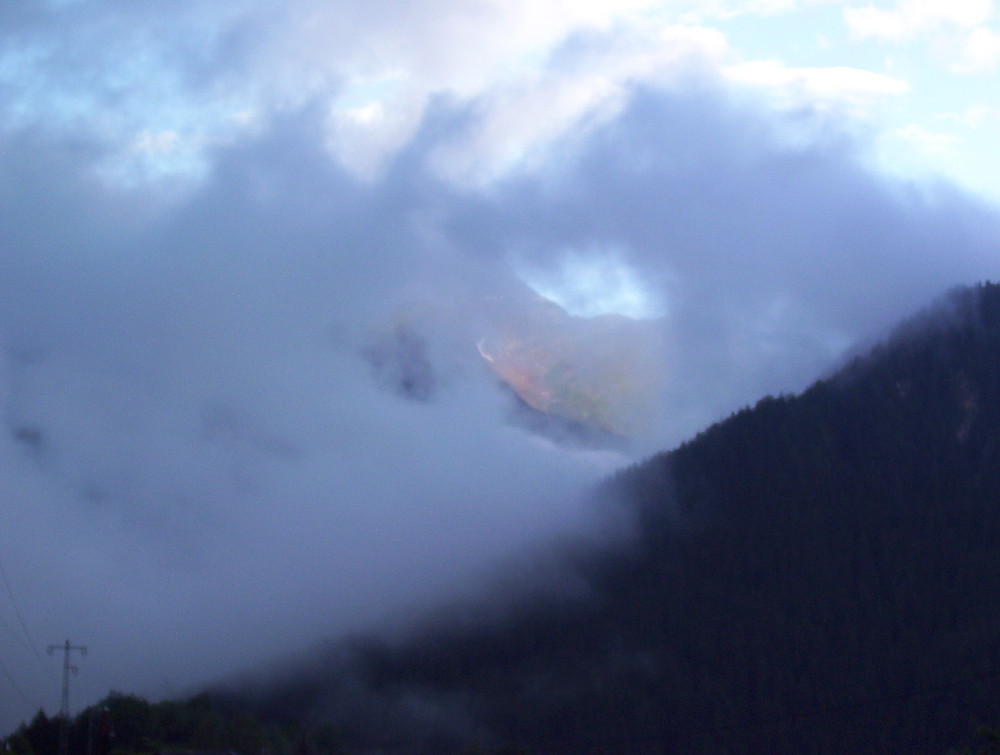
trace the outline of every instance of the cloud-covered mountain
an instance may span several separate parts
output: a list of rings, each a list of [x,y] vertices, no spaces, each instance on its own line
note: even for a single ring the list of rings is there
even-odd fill
[[[587,317],[570,314],[557,303],[533,292],[528,286],[513,279],[503,295],[488,295],[456,301],[412,304],[393,316],[393,322],[375,334],[363,351],[377,383],[409,399],[426,403],[447,383],[447,367],[440,353],[435,354],[430,342],[446,322],[464,322],[464,327],[452,330],[450,348],[456,353],[476,351],[485,367],[519,399],[509,410],[511,422],[569,444],[624,446],[653,430],[654,411],[665,383],[665,363],[662,351],[663,323],[611,313]]]
[[[59,700],[59,662],[43,649],[68,638],[91,649],[74,681],[72,706],[127,688],[152,698],[177,693],[316,642],[383,624],[399,625],[446,598],[481,590],[498,562],[517,558],[540,543],[613,526],[584,503],[584,490],[635,455],[670,447],[759,395],[798,389],[947,284],[995,277],[1000,226],[996,209],[942,181],[918,184],[883,174],[872,159],[872,140],[842,108],[808,102],[789,110],[732,81],[725,41],[713,32],[660,19],[652,31],[624,17],[641,4],[455,2],[388,11],[386,4],[257,1],[193,2],[183,8],[145,1],[7,3],[0,6],[0,731]],[[603,415],[579,351],[599,359],[599,385],[621,383],[626,341],[617,331],[597,340],[557,316],[558,346],[489,330],[487,311],[463,303],[516,300],[520,278],[571,293],[584,270],[621,271],[656,311],[655,348],[641,355],[665,376],[632,450],[598,449],[541,438],[533,419],[510,423],[518,405],[475,346],[494,358],[510,345],[506,373],[528,385],[523,395],[553,411],[559,391],[575,394],[561,405],[575,418]],[[412,301],[444,305],[410,334],[394,326]],[[531,360],[533,341],[573,366]],[[371,357],[389,332],[392,358]]]
[[[608,545],[577,547],[557,563],[577,581],[573,592],[526,594],[476,617],[486,604],[461,604],[407,635],[342,642],[286,667],[276,679],[222,694],[222,698],[276,720],[332,726],[348,751],[442,753],[515,746],[524,751],[635,753],[728,751],[781,752],[944,751],[971,739],[977,725],[994,725],[1000,614],[993,599],[1000,586],[1000,429],[1000,284],[957,291],[899,328],[888,341],[797,396],[766,397],[681,446],[616,475],[605,490],[635,522],[629,537]]]

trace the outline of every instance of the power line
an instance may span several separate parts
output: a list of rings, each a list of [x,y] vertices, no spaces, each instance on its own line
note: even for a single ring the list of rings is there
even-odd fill
[[[36,700],[33,700],[26,695],[14,679],[10,672],[4,664],[0,661],[0,673],[7,681],[11,687],[24,703],[31,707],[41,707]]]
[[[0,613],[0,625],[26,650],[30,652],[32,648],[24,637],[12,627],[4,617]]]
[[[52,670],[45,662],[34,641],[21,612],[17,601],[14,596],[12,588],[5,569],[3,565],[2,559],[0,559],[0,579],[2,579],[7,594],[23,634],[23,639],[11,629],[5,620],[2,622],[12,635],[18,638],[19,642],[32,652],[42,668],[44,668],[47,674],[52,674]]]

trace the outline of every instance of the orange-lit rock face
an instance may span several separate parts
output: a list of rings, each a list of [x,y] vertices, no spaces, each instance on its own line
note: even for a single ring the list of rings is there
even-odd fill
[[[539,360],[534,360],[519,354],[513,348],[502,349],[496,357],[488,358],[488,362],[497,375],[507,384],[530,406],[540,411],[548,411],[553,401],[553,392],[545,383],[546,369],[542,367]],[[481,350],[485,357],[487,352]]]
[[[553,303],[540,297],[535,297],[517,307],[494,306],[492,316],[493,332],[478,342],[480,353],[495,373],[534,409],[620,435],[631,436],[639,432],[662,380],[655,324],[614,315],[585,318],[572,316]]]
[[[493,373],[535,411],[625,438],[634,438],[648,428],[655,399],[664,382],[659,345],[660,324],[655,321],[640,321],[616,314],[586,318],[571,315],[554,302],[515,286],[507,295],[457,302],[440,301],[415,305],[375,340],[365,354],[379,382],[412,400],[430,400],[436,392],[440,368],[423,333],[440,333],[457,351],[467,354],[469,349],[478,348],[478,354]]]

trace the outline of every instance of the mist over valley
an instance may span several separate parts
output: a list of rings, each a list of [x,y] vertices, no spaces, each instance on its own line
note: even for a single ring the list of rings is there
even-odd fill
[[[74,716],[116,691],[167,707],[202,691],[187,729],[211,706],[278,726],[323,730],[324,751],[444,752],[509,746],[638,752],[638,739],[660,748],[670,727],[681,750],[809,748],[805,726],[754,731],[749,741],[678,738],[875,697],[905,696],[992,670],[977,663],[995,643],[987,591],[993,587],[995,288],[1000,240],[998,201],[978,172],[995,164],[993,87],[965,85],[991,77],[992,16],[920,16],[907,5],[877,16],[857,9],[655,2],[503,4],[450,0],[428,8],[334,0],[192,2],[182,10],[146,0],[0,5],[0,736],[61,708],[62,657],[48,646],[82,645],[68,705]],[[951,747],[992,719],[972,692],[934,710],[911,706],[882,723],[854,719],[844,741],[890,750],[900,729]],[[972,286],[916,325],[867,356],[897,325],[957,286]],[[932,645],[908,677],[896,673],[922,642]],[[17,753],[45,755],[49,746],[20,739]],[[937,74],[951,82],[949,103],[938,100]],[[913,710],[942,726],[913,726]]]

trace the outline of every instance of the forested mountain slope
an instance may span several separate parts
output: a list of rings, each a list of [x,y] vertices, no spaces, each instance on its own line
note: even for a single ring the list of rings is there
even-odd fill
[[[977,725],[1000,722],[1000,332],[1000,287],[990,284],[953,292],[940,304],[902,326],[885,344],[796,397],[766,398],[685,444],[618,475],[606,488],[637,512],[638,530],[626,544],[577,552],[571,560],[586,588],[571,598],[534,603],[492,623],[438,627],[404,643],[360,641],[333,649],[305,670],[251,697],[258,713],[334,723],[348,748],[394,752],[449,752],[480,742],[486,749],[514,743],[531,752],[942,752],[971,738]]]

